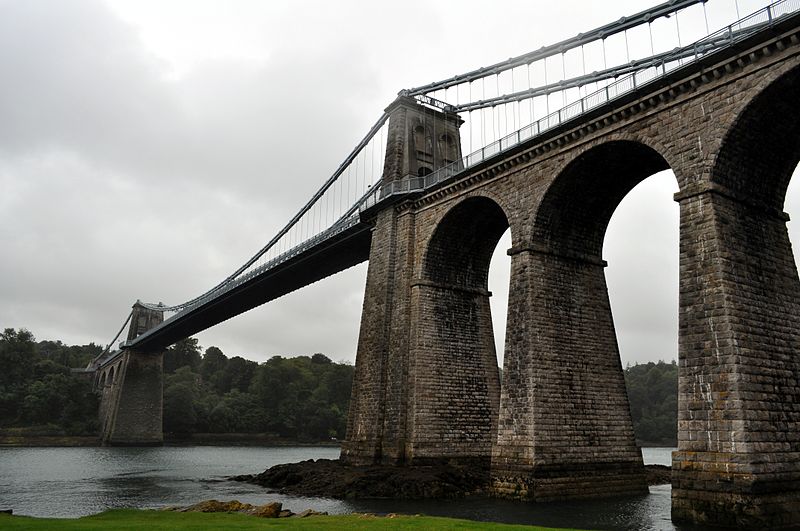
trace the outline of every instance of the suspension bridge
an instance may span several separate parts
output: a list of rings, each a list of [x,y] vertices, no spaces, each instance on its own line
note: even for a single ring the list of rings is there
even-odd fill
[[[368,259],[369,265],[348,430],[341,458],[355,464],[381,462],[410,465],[443,459],[490,462],[495,495],[542,500],[645,492],[644,472],[633,434],[605,284],[601,251],[606,224],[620,200],[633,186],[656,171],[672,168],[680,185],[681,239],[679,451],[674,455],[673,512],[675,519],[739,524],[800,522],[800,392],[796,354],[800,344],[800,288],[781,209],[787,179],[800,157],[797,129],[800,94],[800,0],[780,0],[744,17],[737,10],[715,11],[716,0],[672,0],[555,44],[447,79],[401,91],[330,177],[286,225],[244,264],[212,288],[180,304],[138,302],[107,350],[92,362],[102,394],[103,439],[109,444],[158,443],[161,439],[160,356],[170,344]],[[502,385],[496,366],[486,285],[489,258],[501,234],[512,229],[512,268],[507,341]],[[112,349],[130,322],[126,341]]]

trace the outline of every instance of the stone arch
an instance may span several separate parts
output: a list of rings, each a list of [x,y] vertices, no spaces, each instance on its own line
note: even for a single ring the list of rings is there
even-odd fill
[[[554,254],[600,260],[605,233],[609,222],[619,203],[636,185],[653,174],[670,168],[668,162],[658,151],[643,143],[631,140],[615,140],[592,147],[571,160],[555,178],[543,196],[534,218],[533,243]]]
[[[115,371],[113,366],[109,369],[108,373],[108,377],[107,382],[108,385],[114,385],[114,381]]]
[[[735,119],[726,133],[714,162],[710,179],[725,191],[754,204],[765,206],[776,211],[782,210],[786,191],[791,177],[800,160],[800,67],[795,67],[771,82],[748,103]]]
[[[539,500],[558,499],[580,490],[583,497],[647,492],[642,456],[636,444],[606,284],[602,249],[607,225],[620,202],[637,184],[653,174],[671,167],[660,153],[646,144],[632,140],[614,140],[585,148],[564,165],[544,192],[532,219],[532,239],[512,247],[511,279],[502,393],[497,440],[491,459],[496,492],[514,497],[528,497]],[[547,471],[537,471],[537,463],[548,463]]]
[[[106,382],[106,372],[102,371],[100,375],[99,382],[99,390],[101,390],[102,391],[105,386]]]
[[[444,214],[426,243],[425,254],[422,266],[421,278],[435,282],[475,289],[488,289],[488,275],[490,259],[500,238],[509,227],[508,217],[502,207],[494,199],[484,196],[472,196],[459,202]]]
[[[488,287],[489,264],[498,241],[509,226],[508,218],[498,203],[484,196],[473,196],[460,201],[442,216],[429,238],[423,242],[424,248],[418,279],[411,286],[413,334],[411,349],[411,410],[409,416],[410,439],[410,460],[441,459],[478,460],[488,465],[496,432],[500,390],[499,374],[495,350]]]

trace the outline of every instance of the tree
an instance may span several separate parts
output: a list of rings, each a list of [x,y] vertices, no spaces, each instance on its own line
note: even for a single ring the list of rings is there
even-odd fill
[[[39,425],[52,424],[60,427],[70,434],[80,434],[96,429],[97,396],[92,392],[91,384],[88,380],[80,379],[63,372],[46,374],[41,380],[34,381],[27,389],[22,404],[22,418],[30,425]]]
[[[172,373],[181,367],[188,366],[194,372],[198,372],[202,359],[197,339],[193,338],[186,338],[169,347],[165,353],[164,358],[164,373]]]
[[[185,434],[194,432],[195,425],[197,420],[197,416],[194,405],[194,391],[191,385],[181,382],[165,388],[164,395],[163,418],[163,430],[168,433],[176,433]]]
[[[353,369],[350,365],[333,362],[322,353],[288,358],[276,356],[261,365],[238,356],[228,358],[218,347],[209,347],[201,357],[197,339],[189,338],[172,345],[166,352],[165,362],[163,425],[165,433],[185,434],[199,432],[268,432],[298,440],[320,440],[344,436]],[[6,329],[0,336],[0,427],[47,426],[61,433],[74,434],[97,433],[98,395],[92,391],[91,381],[71,374],[70,367],[82,367],[103,350],[96,345],[68,346],[59,341],[35,341],[33,335],[25,330]]]
[[[229,359],[222,374],[218,385],[218,389],[223,392],[227,392],[236,389],[244,392],[248,390],[250,386],[255,372],[258,366],[256,362],[247,360],[238,356],[235,356]]]
[[[224,372],[229,360],[222,352],[219,348],[213,346],[206,349],[200,368],[200,373],[203,378],[218,394],[222,394],[228,390],[223,388]]]
[[[32,333],[24,329],[17,331],[11,328],[7,328],[0,335],[0,386],[12,386],[23,385],[32,378],[32,369],[38,358],[36,354],[34,338]]]
[[[311,362],[315,364],[330,364],[333,362],[328,357],[323,354],[319,353],[315,353],[311,358]]]
[[[625,378],[636,437],[640,443],[677,445],[677,390],[678,368],[676,363],[657,362],[630,366],[625,369]]]

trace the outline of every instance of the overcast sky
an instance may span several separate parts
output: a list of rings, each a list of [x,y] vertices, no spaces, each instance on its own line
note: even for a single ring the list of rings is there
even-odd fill
[[[38,339],[60,339],[69,344],[108,343],[136,301],[178,303],[199,294],[229,274],[270,238],[335,169],[400,89],[419,85],[524,53],[647,8],[652,0],[578,1],[415,1],[400,2],[286,1],[0,0],[0,327],[29,328]],[[675,358],[677,346],[677,205],[670,199],[677,187],[670,173],[651,177],[626,197],[610,224],[604,252],[623,363]],[[322,352],[337,360],[354,360],[366,271],[366,263],[287,296],[198,335],[201,344],[259,361],[273,356]],[[508,278],[507,241],[501,241],[490,278],[497,326],[502,334]],[[738,0],[742,15],[764,2]],[[792,190],[785,210],[800,216]],[[735,0],[710,0],[730,11],[737,7]]]

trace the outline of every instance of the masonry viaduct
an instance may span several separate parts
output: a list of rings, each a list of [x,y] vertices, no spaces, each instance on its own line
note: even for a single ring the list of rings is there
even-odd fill
[[[493,488],[500,496],[545,500],[647,492],[641,455],[636,447],[605,280],[602,247],[607,223],[618,204],[634,186],[656,172],[672,169],[681,189],[674,197],[680,205],[679,380],[679,448],[673,457],[673,518],[728,525],[800,525],[800,286],[782,208],[787,184],[800,158],[800,63],[797,28],[750,41],[714,63],[702,63],[576,125],[552,132],[451,182],[363,213],[374,222],[347,438],[341,458],[353,463],[422,463],[440,459],[481,460],[491,465]],[[390,137],[383,177],[387,184],[429,165],[415,145],[415,130],[429,128],[447,134],[459,121],[400,97],[390,108]],[[490,258],[500,236],[511,228],[511,274],[502,383],[496,366],[487,283]]]
[[[352,464],[387,463],[408,466],[447,459],[489,466],[494,494],[537,501],[647,492],[641,453],[636,447],[605,279],[602,252],[605,229],[617,205],[634,186],[656,172],[672,169],[680,189],[674,198],[680,205],[679,362],[679,449],[673,456],[673,519],[760,528],[800,525],[800,285],[782,208],[788,182],[800,159],[800,25],[795,17],[595,109],[425,191],[390,195],[360,214],[372,228],[371,238],[353,241],[354,264],[370,255],[347,434],[340,458]],[[106,443],[161,443],[161,346],[128,350],[99,367]],[[400,96],[389,108],[389,133],[383,177],[385,189],[461,158],[457,117]],[[496,364],[487,281],[490,258],[502,234],[511,228],[511,272],[502,381]],[[134,306],[129,341],[162,321],[161,313]]]

